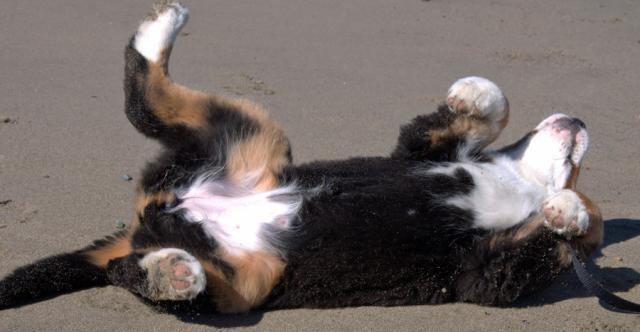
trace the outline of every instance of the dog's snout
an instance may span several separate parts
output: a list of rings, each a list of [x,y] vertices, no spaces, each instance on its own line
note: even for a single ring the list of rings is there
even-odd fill
[[[572,118],[571,123],[573,125],[575,125],[583,129],[586,129],[586,124],[581,120],[577,118]]]
[[[553,122],[553,127],[557,129],[566,129],[572,131],[572,132],[576,132],[582,129],[586,129],[586,125],[584,122],[577,118],[567,117],[560,117]]]

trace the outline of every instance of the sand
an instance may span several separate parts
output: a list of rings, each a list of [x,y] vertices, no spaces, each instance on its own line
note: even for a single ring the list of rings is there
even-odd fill
[[[580,117],[587,123],[592,142],[578,187],[599,203],[606,220],[606,241],[589,267],[599,279],[623,297],[640,302],[640,129],[640,18],[640,7],[634,0],[454,1],[449,0],[257,1],[185,1],[193,15],[175,49],[171,70],[175,80],[191,87],[254,99],[265,105],[286,130],[292,142],[296,162],[361,155],[383,155],[391,151],[400,125],[418,114],[432,111],[456,78],[477,74],[497,81],[511,101],[512,121],[496,145],[510,143],[551,113],[562,112]],[[133,213],[133,194],[140,167],[157,152],[158,145],[136,133],[123,114],[123,48],[151,1],[56,1],[10,1],[0,12],[0,256],[0,276],[41,257],[78,248],[115,230],[118,222],[128,223]],[[571,272],[546,291],[520,301],[510,308],[493,308],[464,304],[384,308],[369,307],[333,310],[294,310],[203,318],[185,323],[172,316],[155,313],[126,291],[112,287],[86,290],[17,309],[0,311],[0,331],[162,331],[166,330],[197,331],[213,327],[281,331],[318,330],[458,330],[462,331],[495,330],[639,331],[640,316],[609,311],[580,286]],[[133,181],[121,179],[127,173]]]

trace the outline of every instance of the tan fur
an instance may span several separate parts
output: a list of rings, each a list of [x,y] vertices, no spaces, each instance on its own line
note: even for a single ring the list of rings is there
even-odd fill
[[[145,208],[150,204],[153,203],[157,205],[162,205],[166,203],[170,203],[175,201],[175,194],[171,192],[159,192],[151,194],[143,193],[139,192],[137,196],[135,205],[136,209],[136,213],[140,216],[143,216]]]
[[[541,215],[537,215],[528,221],[512,231],[500,232],[490,235],[488,242],[489,250],[495,250],[506,245],[513,244],[523,241],[535,236],[544,229],[544,217]]]
[[[264,252],[249,252],[239,257],[227,257],[227,259],[234,267],[236,273],[233,282],[234,287],[243,298],[253,306],[260,305],[281,277],[286,264],[279,258]]]
[[[166,64],[161,63],[157,64],[149,62],[149,70],[146,82],[146,99],[150,104],[149,106],[154,110],[154,114],[167,124],[182,125],[195,129],[202,129],[206,124],[206,116],[207,104],[209,97],[204,93],[192,90],[182,86],[173,83],[166,75]]]
[[[254,190],[261,191],[272,189],[277,183],[277,175],[290,160],[288,156],[289,145],[282,129],[270,119],[267,112],[260,106],[248,100],[216,97],[211,97],[212,101],[224,108],[236,110],[254,121],[258,124],[258,132],[244,141],[231,145],[226,153],[227,157],[226,168],[232,181],[240,182],[247,179],[247,174],[255,178]]]
[[[97,266],[105,269],[109,261],[115,258],[127,256],[131,253],[131,239],[127,236],[128,237],[118,238],[114,240],[110,243],[102,247],[89,251],[85,253],[91,263]]]
[[[544,225],[544,218],[542,215],[538,215],[517,230],[517,232],[513,236],[513,241],[516,242],[524,240],[529,238],[536,234]]]
[[[585,234],[579,237],[572,238],[570,241],[572,245],[584,259],[602,243],[604,232],[604,225],[602,216],[598,207],[584,194],[576,190],[577,181],[580,173],[580,166],[574,166],[571,171],[564,188],[574,190],[586,208],[589,216],[589,226]],[[571,257],[569,247],[564,243],[559,246],[559,259],[563,266],[568,266],[571,262]]]
[[[169,78],[167,72],[169,56],[171,48],[164,50],[160,61],[156,64],[151,63],[147,80],[146,97],[155,113],[164,123],[184,125],[194,129],[203,129],[207,124],[208,105],[215,105],[219,107],[238,111],[254,121],[258,124],[258,132],[245,141],[233,144],[227,152],[228,160],[226,165],[232,180],[245,180],[248,173],[256,178],[255,190],[262,191],[273,188],[277,183],[276,174],[289,162],[288,155],[289,146],[282,129],[273,122],[263,108],[249,100],[225,98],[211,95],[189,89],[173,83]]]
[[[259,133],[239,144],[232,146],[227,153],[226,169],[231,179],[237,182],[245,180],[248,176],[254,178],[255,183],[253,185],[255,191],[264,191],[272,189],[276,186],[278,181],[277,176],[289,161],[287,153],[288,149],[288,144],[280,128],[274,127],[262,128]]]
[[[572,238],[570,241],[573,247],[577,250],[579,255],[583,258],[587,257],[602,243],[604,234],[604,225],[601,213],[598,207],[585,195],[576,191],[577,194],[586,208],[589,216],[589,226],[586,233],[579,237]],[[559,259],[564,266],[571,264],[571,255],[566,244],[563,250],[559,250]]]
[[[201,261],[207,280],[207,292],[212,298],[217,307],[218,311],[226,313],[238,313],[248,311],[252,306],[232,287],[232,285],[223,273],[215,266],[211,262],[205,261]]]
[[[233,275],[230,279],[209,261],[201,261],[207,277],[209,290],[220,312],[227,313],[236,313],[245,312],[261,304],[281,277],[286,264],[279,258],[264,252],[245,252],[239,256],[221,253],[220,257],[234,269]]]
[[[174,193],[168,192],[159,192],[152,194],[141,193],[140,189],[136,198],[135,207],[136,215],[134,216],[130,225],[128,228],[130,234],[133,234],[139,225],[141,217],[144,217],[144,211],[147,206],[151,203],[158,205],[162,205],[166,203],[174,202],[176,198]]]
[[[569,189],[571,189],[575,191],[577,184],[577,180],[580,173],[580,167],[578,166],[573,166],[570,173],[569,177],[564,187],[564,188]]]
[[[449,127],[441,129],[433,130],[430,133],[431,146],[438,146],[444,140],[467,136],[479,139],[480,148],[487,146],[495,140],[503,127],[497,130],[492,126],[490,121],[484,119],[462,116],[464,117],[457,117]]]

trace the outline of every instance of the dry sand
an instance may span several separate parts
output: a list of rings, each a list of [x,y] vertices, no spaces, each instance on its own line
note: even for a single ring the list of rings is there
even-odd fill
[[[640,6],[636,0],[490,1],[415,0],[399,1],[368,0],[348,1],[185,1],[193,15],[173,54],[172,72],[177,81],[196,88],[251,98],[265,104],[291,137],[296,161],[389,153],[394,144],[399,125],[419,113],[432,111],[454,79],[472,74],[486,76],[498,83],[510,98],[513,116],[499,143],[511,142],[552,112],[567,112],[586,121],[592,140],[579,187],[599,203],[607,220],[605,243],[590,268],[600,280],[626,298],[640,302],[640,179],[638,167],[640,163]],[[123,115],[123,46],[150,5],[150,1],[123,2],[54,0],[5,2],[0,13],[0,116],[0,258],[0,276],[39,257],[75,249],[115,230],[118,219],[127,222],[132,214],[133,191],[140,167],[157,151],[157,145],[136,133]],[[463,304],[386,308],[369,307],[334,310],[292,310],[227,317],[203,317],[197,322],[185,323],[172,316],[154,313],[126,291],[110,287],[79,292],[17,309],[0,311],[0,331],[121,331],[205,330],[210,326],[280,331],[317,330],[503,330],[640,331],[640,316],[607,311],[568,274],[547,291],[521,301],[511,308],[492,308]],[[130,174],[135,181],[122,181],[121,175]]]

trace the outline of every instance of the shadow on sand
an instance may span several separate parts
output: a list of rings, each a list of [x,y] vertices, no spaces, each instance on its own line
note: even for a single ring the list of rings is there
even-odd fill
[[[176,314],[176,317],[182,321],[188,323],[204,325],[219,328],[245,327],[257,325],[262,320],[264,312],[262,311],[251,311],[251,312],[242,314],[226,315],[216,314],[212,313],[208,314]]]
[[[587,263],[586,268],[593,276],[597,280],[608,290],[612,292],[626,292],[638,284],[640,284],[640,273],[630,268],[624,267],[598,267],[593,260],[603,256],[602,250],[612,245],[626,241],[635,237],[640,236],[640,220],[628,219],[612,219],[605,221],[605,231],[603,245],[592,256]],[[515,303],[515,307],[540,306],[574,298],[594,297],[594,295],[584,288],[573,270],[566,272],[550,287],[541,293],[537,293],[519,300]],[[600,302],[603,307],[609,310],[618,311],[604,303]]]

